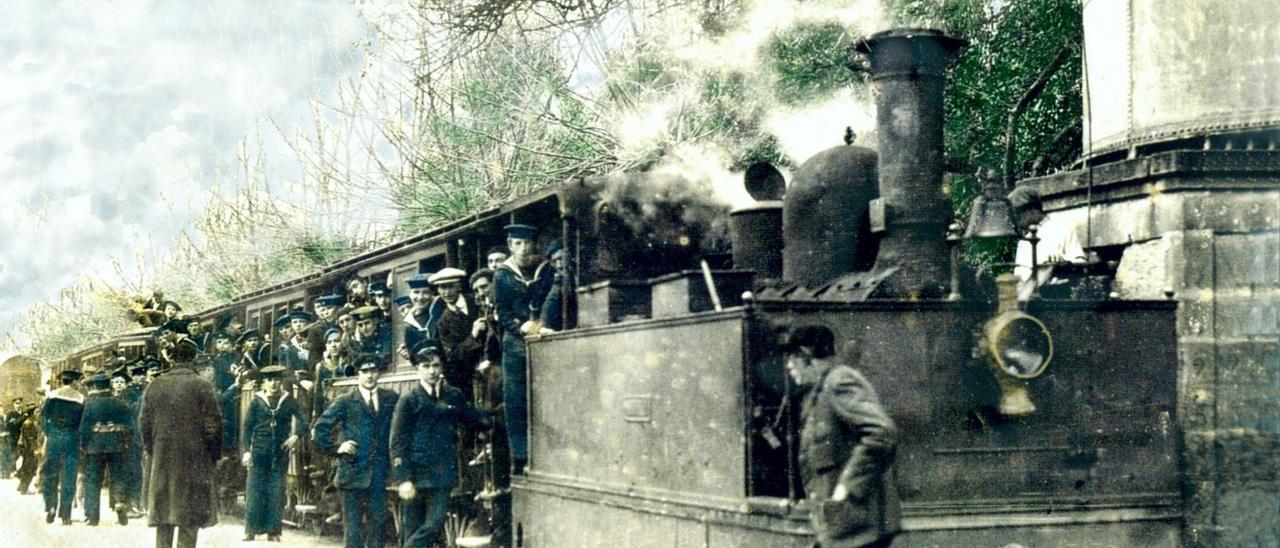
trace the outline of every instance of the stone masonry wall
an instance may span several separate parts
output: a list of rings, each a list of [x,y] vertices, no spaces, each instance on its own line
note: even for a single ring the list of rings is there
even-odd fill
[[[1164,299],[1168,289],[1178,301],[1179,420],[1183,435],[1185,543],[1195,546],[1280,546],[1280,163],[1276,164],[1270,188],[1259,188],[1257,174],[1249,174],[1247,187],[1234,189],[1229,175],[1193,171],[1112,181],[1112,201],[1086,207],[1075,199],[1048,200],[1052,215],[1071,220],[1083,242],[1087,231],[1090,246],[1126,245],[1114,288],[1121,298]],[[1064,186],[1062,179],[1045,181],[1046,199]],[[1197,178],[1203,178],[1212,190],[1196,190]],[[1121,184],[1140,190],[1123,193]]]

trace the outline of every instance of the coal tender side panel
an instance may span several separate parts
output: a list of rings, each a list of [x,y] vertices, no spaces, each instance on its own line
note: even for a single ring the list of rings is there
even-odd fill
[[[742,397],[742,318],[737,316],[717,316],[703,321],[647,322],[627,328],[580,332],[531,344],[530,420],[531,476],[543,481],[568,481],[613,491],[631,489],[731,501],[744,497],[744,451]]]

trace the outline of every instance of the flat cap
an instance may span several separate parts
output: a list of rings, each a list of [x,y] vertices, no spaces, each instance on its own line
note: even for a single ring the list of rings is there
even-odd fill
[[[357,371],[370,370],[379,370],[383,369],[383,362],[381,358],[374,354],[368,353],[361,353],[354,358],[353,366]]]
[[[260,339],[262,338],[259,331],[256,329],[250,328],[245,331],[236,339],[235,344],[242,344],[246,341],[252,338],[256,338]]]
[[[795,328],[788,332],[781,346],[782,351],[788,353],[795,353],[801,348],[808,348],[813,351],[814,357],[821,358],[828,357],[834,354],[834,335],[829,328],[819,325],[806,325]]]
[[[466,272],[460,269],[451,267],[446,267],[429,276],[428,281],[433,285],[440,285],[448,283],[460,282],[466,278]]]

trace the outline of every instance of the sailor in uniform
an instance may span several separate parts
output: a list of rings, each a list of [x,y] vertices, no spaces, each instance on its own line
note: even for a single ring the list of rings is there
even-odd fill
[[[496,268],[494,283],[494,299],[497,318],[503,330],[502,355],[503,395],[508,438],[510,442],[514,471],[521,472],[528,459],[527,434],[527,373],[525,335],[538,334],[538,320],[542,305],[553,283],[552,269],[537,251],[537,228],[520,223],[506,226],[508,237],[507,244],[513,254]]]
[[[110,501],[117,514],[118,523],[124,526],[128,522],[130,474],[127,468],[127,459],[130,447],[139,439],[134,411],[127,402],[113,395],[111,391],[112,379],[105,374],[99,373],[90,377],[87,383],[90,391],[79,428],[79,439],[83,457],[85,518],[89,526],[98,526],[100,515],[100,499],[104,469],[110,469]]]
[[[46,442],[46,457],[41,471],[42,485],[46,514],[46,523],[52,523],[56,514],[65,526],[71,524],[71,508],[75,497],[79,451],[79,428],[84,409],[84,398],[77,386],[82,375],[79,371],[68,370],[60,373],[58,377],[61,386],[49,393],[41,412],[42,424]]]
[[[434,297],[428,275],[422,274],[416,274],[406,281],[409,291],[409,297],[412,307],[409,313],[404,315],[403,342],[402,350],[407,354],[407,350],[413,348],[423,340],[430,339],[428,328],[430,317],[430,307]]]
[[[244,421],[246,446],[242,456],[242,465],[248,468],[245,516],[245,540],[252,541],[257,534],[267,534],[270,541],[279,541],[282,529],[282,520],[285,501],[284,487],[289,453],[308,429],[308,421],[297,401],[286,391],[281,390],[282,376],[287,369],[280,365],[269,365],[258,370],[261,388],[252,399]]]

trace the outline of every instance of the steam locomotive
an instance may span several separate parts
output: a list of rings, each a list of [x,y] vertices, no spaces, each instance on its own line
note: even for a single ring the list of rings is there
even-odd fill
[[[876,92],[878,152],[842,143],[802,163],[784,192],[779,173],[768,165],[752,166],[743,179],[759,203],[735,211],[664,189],[672,183],[644,173],[580,178],[200,313],[204,319],[230,313],[266,333],[275,319],[356,277],[393,280],[398,294],[411,275],[453,266],[473,271],[484,266],[483,251],[504,241],[501,227],[513,221],[540,227],[565,248],[564,331],[528,339],[530,458],[526,472],[509,479],[511,546],[811,546],[812,538],[797,464],[798,404],[786,379],[775,335],[789,326],[821,322],[837,334],[839,359],[858,367],[876,388],[901,433],[895,462],[904,515],[900,546],[1086,545],[1145,546],[1181,544],[1183,503],[1177,410],[1176,303],[1168,300],[1114,300],[1102,295],[1017,302],[1005,285],[992,294],[955,260],[957,237],[947,238],[952,215],[941,192],[943,69],[962,42],[934,30],[909,29],[880,33],[863,42]],[[455,498],[459,510],[449,542],[478,546],[478,527],[503,508],[475,495],[493,492],[492,476],[469,468]],[[290,481],[291,519],[313,525],[324,476],[303,466]],[[108,350],[141,348],[149,330],[139,330],[61,360],[56,368],[92,367]],[[398,358],[381,383],[404,393],[416,382],[409,364]],[[331,396],[352,389],[354,379],[338,379],[325,389]]]

